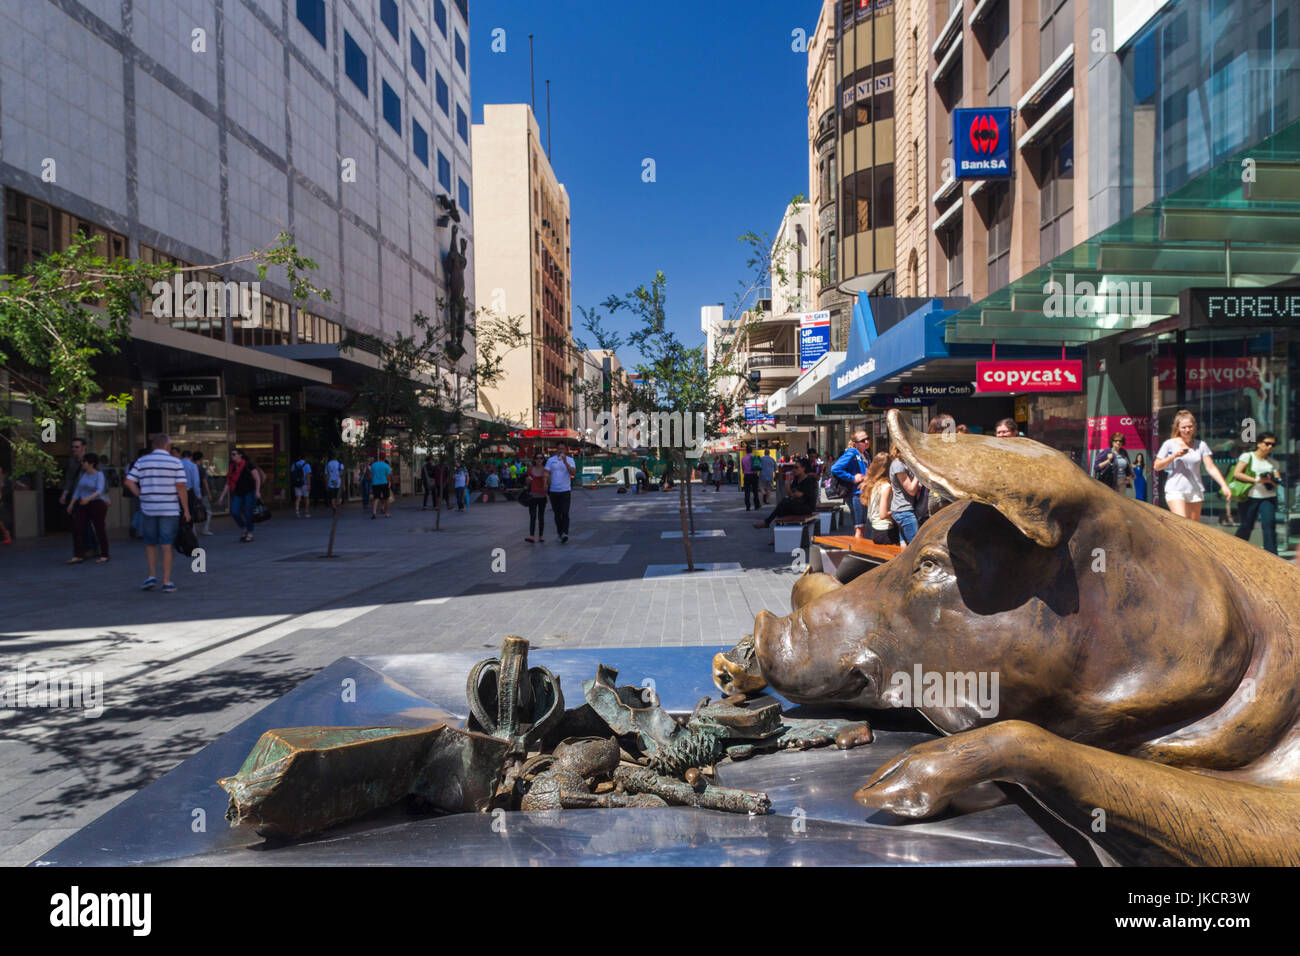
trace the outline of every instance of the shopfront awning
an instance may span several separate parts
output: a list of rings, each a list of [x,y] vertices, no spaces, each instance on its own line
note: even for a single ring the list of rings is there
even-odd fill
[[[1190,288],[1262,288],[1295,282],[1300,273],[1300,126],[1299,122],[1231,158],[1141,210],[946,319],[944,337],[947,345],[980,344],[1041,343],[1043,347],[1083,345],[1119,333],[1135,333],[1179,323],[1179,295]]]
[[[812,414],[816,405],[829,401],[830,381],[834,371],[845,358],[845,352],[827,352],[799,376],[794,383],[779,390],[768,399],[767,408],[769,413],[788,418],[795,415]]]
[[[858,394],[884,380],[930,360],[947,358],[951,352],[944,338],[945,321],[970,301],[964,298],[874,300],[865,295],[859,297],[853,309],[848,347],[845,358],[836,368],[829,382],[829,400],[836,401]],[[876,312],[900,308],[909,309],[905,317],[883,330]]]

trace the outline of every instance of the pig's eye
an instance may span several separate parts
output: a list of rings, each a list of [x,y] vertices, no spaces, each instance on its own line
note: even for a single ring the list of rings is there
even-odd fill
[[[916,566],[915,573],[924,578],[935,578],[942,574],[945,570],[944,556],[938,555],[930,550],[920,556]]]
[[[923,573],[928,574],[933,573],[938,567],[937,563],[931,559],[925,559],[920,564],[920,569]]]

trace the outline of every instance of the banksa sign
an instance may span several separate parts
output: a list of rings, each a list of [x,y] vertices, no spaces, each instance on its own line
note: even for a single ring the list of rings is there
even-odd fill
[[[997,179],[1011,177],[1012,109],[1000,108],[957,109],[953,111],[953,138],[956,179]]]

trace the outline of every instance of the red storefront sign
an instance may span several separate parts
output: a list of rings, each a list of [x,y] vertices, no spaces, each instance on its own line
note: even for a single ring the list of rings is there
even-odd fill
[[[976,393],[1041,392],[1080,392],[1083,387],[1083,360],[1043,360],[1039,361],[977,361]]]
[[[550,412],[538,411],[538,422],[539,428],[544,430],[548,429],[553,430],[556,428],[556,416],[554,411]]]
[[[1261,372],[1263,361],[1257,357],[1218,357],[1214,358],[1190,358],[1186,360],[1187,387],[1189,391],[1256,389],[1261,389]],[[1159,359],[1154,363],[1160,389],[1171,391],[1176,390],[1176,362],[1172,359]]]
[[[1088,447],[1090,451],[1109,447],[1110,436],[1115,433],[1122,434],[1126,440],[1126,449],[1130,450],[1155,448],[1148,443],[1153,440],[1152,427],[1152,419],[1150,415],[1134,416],[1113,416],[1087,417]]]

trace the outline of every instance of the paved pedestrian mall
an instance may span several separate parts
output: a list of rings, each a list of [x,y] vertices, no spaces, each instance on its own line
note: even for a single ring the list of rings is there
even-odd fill
[[[741,573],[646,577],[648,568],[685,562],[676,492],[621,495],[611,488],[574,491],[570,541],[560,545],[549,510],[546,544],[527,544],[528,511],[507,500],[442,514],[442,531],[432,531],[436,516],[410,497],[394,502],[391,519],[371,520],[355,501],[343,508],[333,560],[323,560],[330,524],[328,511],[300,520],[284,509],[258,528],[254,543],[241,544],[231,518],[213,520],[214,536],[201,538],[206,568],[199,574],[178,554],[175,595],[137,590],[146,575],[143,545],[122,535],[113,538],[111,563],[66,566],[72,548],[67,536],[15,543],[0,550],[4,605],[0,628],[1,679],[55,672],[103,676],[103,714],[93,719],[85,708],[12,707],[0,711],[0,864],[24,865],[341,656],[472,650],[494,657],[505,634],[519,634],[541,648],[730,645],[750,631],[758,610],[787,614],[795,575],[791,555],[774,553],[769,532],[754,529],[737,485],[706,491],[696,484],[696,563],[741,566]]]

